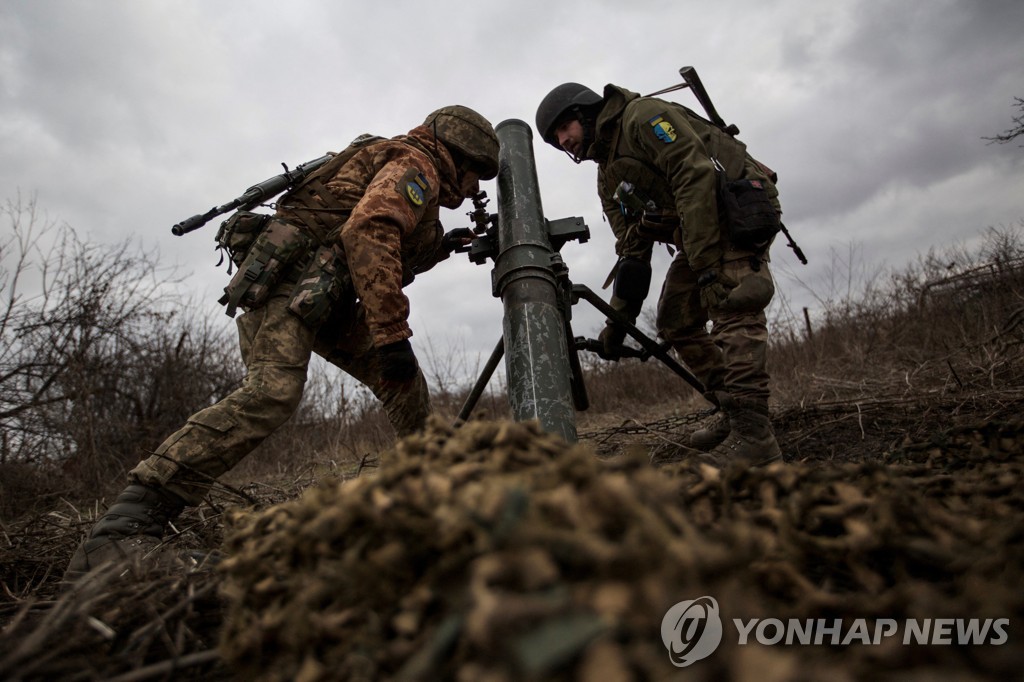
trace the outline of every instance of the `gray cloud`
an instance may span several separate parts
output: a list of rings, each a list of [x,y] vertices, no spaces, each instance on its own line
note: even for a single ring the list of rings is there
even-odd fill
[[[571,79],[598,89],[609,81],[646,93],[673,84],[682,65],[696,65],[723,115],[740,126],[753,154],[778,170],[787,223],[813,262],[802,269],[783,244],[775,246],[775,261],[809,281],[826,273],[829,250],[860,242],[863,258],[899,266],[932,246],[970,238],[988,225],[1013,224],[1023,215],[1024,155],[1016,145],[987,145],[982,139],[1010,126],[1013,97],[1024,95],[1024,6],[1017,2],[879,0],[702,3],[663,0],[488,3],[394,1],[376,4],[254,0],[143,2],[124,0],[7,0],[0,21],[0,196],[37,191],[43,209],[97,240],[112,241],[132,235],[193,275],[180,288],[209,302],[210,315],[224,318],[214,301],[227,276],[213,267],[212,227],[180,239],[169,235],[170,225],[240,194],[247,186],[279,171],[279,162],[298,163],[343,146],[358,133],[398,134],[417,124],[429,110],[457,101],[474,107],[496,122],[517,117],[532,124],[537,103],[553,86]],[[466,350],[488,355],[500,330],[501,302],[490,295],[490,269],[455,261],[441,265],[409,288],[417,340],[467,334]],[[563,155],[535,140],[535,153],[547,217],[583,216],[594,233],[590,243],[563,248],[573,279],[598,289],[613,261],[611,239],[594,194],[594,165],[573,166]],[[601,317],[582,309],[574,320],[580,333],[593,331]],[[467,207],[441,215],[448,227],[468,224]],[[666,96],[696,107],[691,95],[682,92]],[[669,257],[659,251],[657,266],[662,273]]]

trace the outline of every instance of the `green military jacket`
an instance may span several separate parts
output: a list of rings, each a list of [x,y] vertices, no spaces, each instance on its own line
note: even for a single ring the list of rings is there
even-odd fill
[[[598,189],[604,210],[616,236],[616,252],[621,257],[650,258],[654,241],[637,233],[636,220],[628,219],[613,195],[620,182],[627,181],[656,204],[660,213],[678,216],[679,227],[672,241],[685,253],[691,267],[696,271],[716,266],[731,249],[723,238],[719,225],[714,158],[723,166],[729,179],[748,178],[764,181],[778,210],[777,191],[766,168],[747,154],[745,145],[682,105],[649,97],[609,84],[604,88],[604,105],[596,121],[596,138],[585,156],[599,162]]]

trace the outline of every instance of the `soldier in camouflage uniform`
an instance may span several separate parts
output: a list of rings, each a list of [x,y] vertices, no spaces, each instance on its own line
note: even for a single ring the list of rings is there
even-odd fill
[[[438,109],[407,134],[388,139],[363,136],[278,200],[277,209],[249,248],[238,254],[239,269],[222,299],[231,315],[238,306],[245,311],[237,321],[241,352],[247,371],[241,387],[218,403],[195,414],[128,474],[131,482],[101,518],[70,562],[66,578],[73,579],[104,561],[122,558],[158,544],[168,522],[187,505],[199,505],[214,479],[231,469],[293,414],[301,399],[311,353],[315,352],[368,386],[381,401],[398,436],[421,429],[430,410],[427,386],[410,343],[409,301],[401,289],[473,236],[467,228],[445,234],[438,218],[440,206],[452,209],[479,192],[479,182],[497,175],[498,142],[491,124],[478,113],[462,105]]]
[[[692,435],[691,445],[711,452],[707,459],[719,464],[739,458],[761,464],[782,456],[768,417],[769,377],[766,367],[767,325],[764,311],[775,291],[768,265],[769,243],[755,249],[738,247],[720,226],[716,166],[730,179],[750,178],[767,192],[765,206],[774,221],[781,212],[771,171],[748,155],[743,144],[687,108],[608,84],[602,96],[578,83],[566,83],[549,92],[537,110],[537,128],[545,141],[568,154],[577,164],[588,158],[598,163],[598,194],[615,235],[617,260],[611,306],[635,321],[651,285],[651,255],[656,242],[667,242],[678,250],[667,272],[657,310],[657,330],[708,389],[705,397],[722,408],[718,419]],[[605,359],[616,359],[626,331],[610,319],[601,333]],[[647,209],[640,215],[626,215],[621,183],[626,181]]]

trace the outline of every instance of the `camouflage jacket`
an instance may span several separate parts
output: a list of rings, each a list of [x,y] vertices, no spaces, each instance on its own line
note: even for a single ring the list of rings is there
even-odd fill
[[[283,196],[278,203],[277,216],[313,231],[316,243],[332,243],[343,251],[356,294],[362,302],[374,344],[378,347],[410,337],[412,332],[408,324],[409,302],[402,290],[419,273],[429,269],[449,255],[441,247],[443,228],[439,220],[439,206],[455,208],[464,200],[457,187],[454,163],[447,149],[435,140],[427,128],[421,126],[389,140],[376,139],[369,142],[340,167],[313,183],[301,186]]]
[[[616,235],[616,253],[623,257],[650,258],[653,242],[640,236],[624,215],[613,194],[621,181],[629,181],[656,203],[661,213],[678,216],[680,226],[674,242],[685,254],[692,268],[697,271],[717,265],[730,246],[723,241],[719,225],[714,157],[724,166],[729,179],[756,178],[769,183],[773,201],[777,203],[777,193],[764,167],[747,154],[745,146],[682,105],[649,97],[609,84],[604,88],[604,105],[598,117],[596,139],[585,155],[599,163],[598,188],[603,208]]]

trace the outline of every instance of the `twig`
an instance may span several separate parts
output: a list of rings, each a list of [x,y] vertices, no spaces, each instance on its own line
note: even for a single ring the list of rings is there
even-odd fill
[[[954,379],[961,390],[963,390],[964,386],[952,364],[950,360],[947,357],[946,363]]]
[[[258,501],[240,489],[223,482],[216,478],[195,469],[181,462],[172,459],[166,455],[155,453],[150,454],[173,463],[185,471],[204,481],[210,485],[210,492],[216,489],[220,489],[232,494],[244,500],[249,504],[253,506],[257,505]],[[213,505],[209,498],[209,492],[204,499],[211,507]]]
[[[9,598],[14,602],[21,603],[25,602],[26,600],[17,596],[11,592],[6,583],[6,581],[0,581],[0,587],[2,587],[5,594]]]
[[[360,461],[354,476],[357,477],[361,474],[362,470],[366,467],[376,466],[376,463],[371,464],[367,462],[371,457],[371,453],[366,453],[368,454],[364,454]]]
[[[664,437],[648,427],[634,419],[627,419],[623,424],[630,422],[635,423],[639,428],[641,432],[649,433],[655,437],[671,445],[683,448],[690,449],[689,447],[685,445]]]
[[[188,596],[163,613],[158,615],[155,619],[137,629],[129,638],[126,648],[130,649],[135,647],[141,639],[159,628],[172,618],[177,615],[188,606],[200,598],[207,595],[217,587],[217,583],[214,582],[199,589]]]
[[[186,655],[143,667],[107,680],[107,682],[135,682],[160,676],[187,668],[214,662],[220,659],[219,651],[211,649]]]

